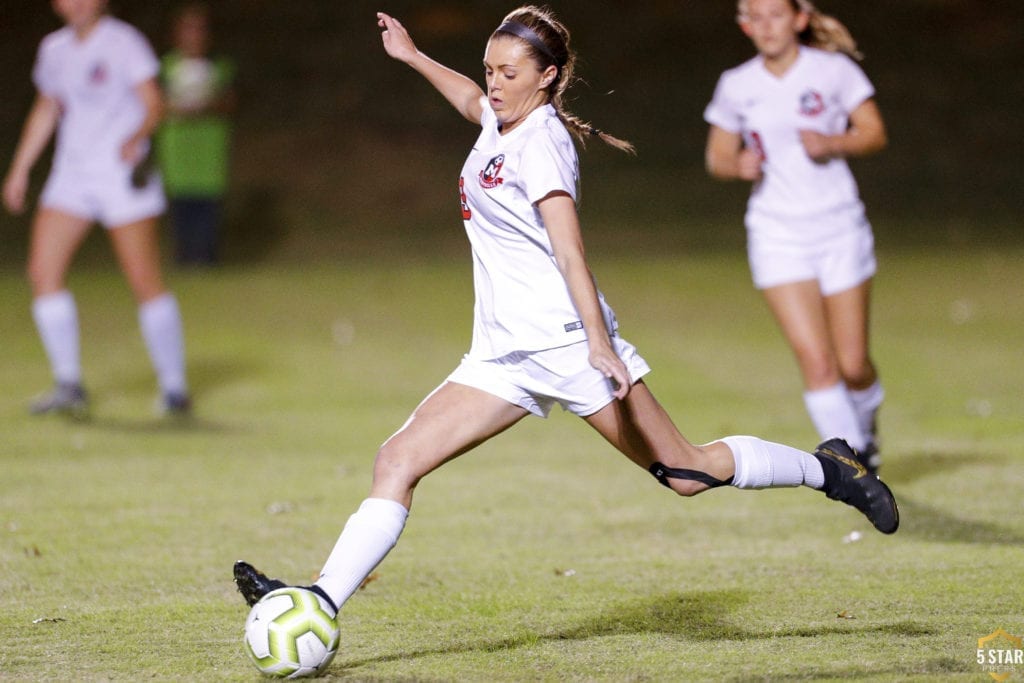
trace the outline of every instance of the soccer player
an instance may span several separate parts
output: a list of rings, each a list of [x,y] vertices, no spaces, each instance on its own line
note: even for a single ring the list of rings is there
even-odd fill
[[[146,162],[150,137],[160,121],[163,101],[156,78],[160,64],[145,37],[132,26],[106,14],[107,0],[53,0],[53,8],[66,25],[45,37],[39,48],[32,76],[38,92],[28,116],[1,193],[7,210],[17,214],[25,210],[30,171],[56,131],[57,137],[52,166],[33,221],[27,270],[33,296],[32,311],[55,381],[54,389],[31,403],[31,413],[67,413],[81,417],[88,413],[80,360],[78,315],[75,300],[66,287],[66,276],[71,260],[95,221],[105,226],[120,265],[137,302],[140,327],[160,385],[160,409],[169,414],[185,414],[191,409],[185,373],[183,332],[178,303],[165,286],[161,274],[157,231],[165,200],[159,176],[150,172]]]
[[[401,22],[385,13],[377,14],[386,53],[421,73],[459,113],[482,130],[462,170],[458,188],[464,225],[472,246],[476,303],[471,349],[448,378],[422,401],[404,425],[382,445],[376,457],[370,495],[348,520],[312,589],[338,609],[393,547],[403,529],[417,483],[430,472],[531,415],[546,417],[555,404],[580,416],[621,453],[678,494],[688,497],[724,484],[746,489],[808,485],[857,508],[883,533],[895,533],[899,523],[897,505],[888,487],[864,469],[842,439],[827,440],[813,454],[748,436],[731,436],[700,447],[685,440],[642,379],[650,369],[635,347],[618,335],[616,319],[597,287],[584,255],[576,204],[579,169],[572,134],[630,151],[631,145],[581,121],[564,107],[564,93],[572,80],[575,61],[567,30],[549,11],[524,6],[510,13],[490,36],[483,58],[486,94],[473,80],[436,62],[418,50]],[[235,582],[249,605],[285,583],[268,577],[244,561],[235,563]]]
[[[745,218],[749,261],[755,286],[760,289],[795,355],[803,377],[805,407],[821,437],[844,437],[874,473],[880,464],[875,418],[885,395],[869,352],[869,306],[872,277],[876,271],[873,234],[846,158],[872,154],[887,145],[885,126],[873,97],[875,89],[852,58],[860,57],[848,30],[834,18],[820,13],[808,0],[741,0],[738,5],[738,23],[759,52],[754,58],[723,73],[704,116],[710,125],[705,158],[710,175],[720,179],[739,179],[754,183]]]

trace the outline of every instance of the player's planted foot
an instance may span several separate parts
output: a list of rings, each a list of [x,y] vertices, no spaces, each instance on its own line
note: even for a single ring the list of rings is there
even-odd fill
[[[256,604],[263,596],[271,591],[288,586],[283,581],[269,578],[249,564],[243,561],[237,561],[233,567],[234,580],[238,590],[250,607]]]
[[[856,452],[857,458],[864,466],[870,474],[877,476],[882,460],[880,452],[876,443],[872,441],[863,449]]]
[[[183,393],[169,392],[162,396],[158,407],[160,414],[170,417],[186,417],[191,414],[192,404],[190,397]]]
[[[51,391],[34,399],[28,408],[32,415],[55,414],[65,414],[77,419],[83,419],[88,417],[88,400],[86,392],[81,384],[76,383],[58,382]]]
[[[871,473],[859,459],[856,453],[844,440],[836,438],[824,442],[818,446],[814,454],[821,464],[825,475],[825,483],[823,489],[828,498],[849,504],[862,512],[881,533],[893,534],[899,527],[899,514],[895,499],[889,488],[875,475]]]

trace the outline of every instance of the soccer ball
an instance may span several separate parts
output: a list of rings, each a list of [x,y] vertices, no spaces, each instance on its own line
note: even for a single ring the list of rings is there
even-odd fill
[[[244,638],[245,649],[257,668],[264,674],[284,678],[297,678],[318,674],[330,664],[338,649],[340,638],[340,630],[328,604],[314,592],[301,587],[285,587],[267,593],[252,608],[245,623]]]

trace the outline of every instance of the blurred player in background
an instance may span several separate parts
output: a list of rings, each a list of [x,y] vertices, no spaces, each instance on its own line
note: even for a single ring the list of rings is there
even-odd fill
[[[78,315],[75,300],[66,287],[66,274],[74,255],[95,221],[105,226],[120,265],[137,302],[142,334],[157,374],[162,411],[173,414],[188,413],[190,405],[185,373],[183,332],[178,303],[162,281],[158,242],[158,219],[166,207],[160,178],[147,164],[150,139],[162,115],[162,98],[156,78],[160,64],[144,36],[136,28],[106,14],[107,0],[53,0],[53,8],[66,25],[42,39],[32,75],[37,91],[2,190],[4,204],[13,214],[25,211],[31,170],[56,131],[56,143],[52,166],[33,221],[27,270],[33,296],[32,311],[55,381],[55,388],[32,403],[30,411],[37,414],[56,412],[85,416],[88,407],[80,360]]]
[[[749,260],[755,286],[761,290],[797,359],[804,380],[806,408],[821,437],[839,436],[848,441],[872,472],[880,465],[875,417],[885,395],[869,352],[869,317],[871,281],[876,269],[873,234],[846,158],[876,153],[887,144],[885,125],[873,98],[874,88],[854,60],[859,57],[855,43],[841,22],[819,12],[808,0],[741,0],[738,5],[738,23],[757,49],[759,55],[722,75],[704,117],[710,125],[706,154],[707,169],[715,178],[753,181],[746,219]]]
[[[224,56],[211,54],[210,9],[205,3],[192,2],[183,6],[176,14],[172,28],[174,48],[161,59],[161,81],[166,96],[167,114],[157,136],[158,157],[169,204],[169,213],[176,240],[176,261],[184,265],[214,265],[218,259],[219,234],[223,213],[223,199],[228,183],[231,124],[230,115],[234,112],[236,101],[233,85],[235,70],[233,61]]]
[[[573,80],[574,60],[567,29],[546,10],[528,6],[512,11],[491,35],[484,54],[486,93],[471,79],[430,59],[418,50],[403,25],[387,14],[377,14],[386,53],[422,74],[463,117],[482,129],[463,168],[458,189],[464,226],[472,247],[476,298],[472,345],[459,367],[417,407],[410,418],[377,452],[370,495],[347,522],[312,589],[338,609],[396,543],[406,521],[416,485],[424,476],[532,414],[545,418],[556,404],[582,418],[622,454],[679,495],[691,496],[725,484],[744,489],[809,486],[859,509],[882,533],[896,532],[899,514],[891,492],[878,478],[867,473],[841,439],[826,441],[814,454],[749,436],[731,436],[700,447],[685,440],[642,379],[650,369],[632,345],[619,336],[615,317],[597,288],[585,257],[576,203],[580,167],[571,135],[629,151],[633,146],[579,120],[564,107],[564,93]],[[283,582],[267,577],[243,561],[234,567],[236,584],[250,606]]]

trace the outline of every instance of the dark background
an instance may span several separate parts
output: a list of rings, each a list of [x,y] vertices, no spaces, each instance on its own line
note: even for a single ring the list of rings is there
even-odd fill
[[[513,4],[507,2],[278,0],[213,0],[217,48],[238,61],[240,98],[224,251],[228,261],[289,260],[430,256],[464,251],[455,186],[461,163],[476,134],[413,70],[387,58],[381,47],[374,11],[383,8],[403,20],[423,52],[481,81],[485,39]],[[877,157],[852,161],[881,246],[1020,244],[1024,211],[1024,146],[1019,109],[1024,98],[1024,5],[1018,0],[820,0],[819,7],[843,20],[860,44],[890,135],[890,147]],[[747,190],[742,184],[713,182],[702,170],[706,125],[701,115],[721,71],[751,57],[753,48],[734,23],[735,4],[730,0],[687,2],[679,0],[621,1],[565,0],[550,4],[571,31],[581,62],[570,108],[596,125],[637,144],[637,158],[592,143],[583,155],[582,213],[592,250],[646,252],[742,247],[742,216]],[[0,16],[0,161],[8,164],[33,95],[29,74],[40,38],[59,26],[47,3],[18,0]],[[142,29],[161,53],[168,48],[168,21],[177,3],[160,0],[115,0],[112,12]],[[29,218],[0,216],[0,266],[23,263]],[[81,259],[107,252],[101,237],[93,234]],[[42,160],[33,177],[41,184],[49,164]]]

